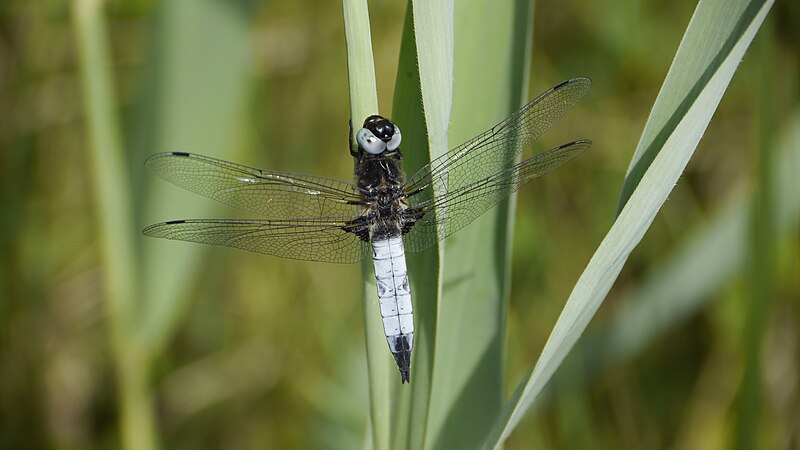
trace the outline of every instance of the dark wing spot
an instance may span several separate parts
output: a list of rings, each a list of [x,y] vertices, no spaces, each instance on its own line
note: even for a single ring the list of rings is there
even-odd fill
[[[553,90],[557,90],[566,85],[570,83],[571,80],[566,80],[562,82],[553,87]]]

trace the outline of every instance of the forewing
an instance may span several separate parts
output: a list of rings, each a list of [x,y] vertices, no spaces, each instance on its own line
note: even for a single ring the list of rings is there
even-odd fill
[[[208,219],[171,221],[148,226],[143,230],[143,234],[153,237],[231,247],[291,259],[340,263],[352,263],[362,260],[369,250],[369,244],[363,241],[353,233],[360,226],[353,222],[359,219],[354,218],[307,220],[225,220]]]
[[[328,178],[294,173],[263,170],[191,153],[174,152],[154,155],[145,162],[146,166],[159,176],[182,188],[247,211],[272,218],[350,216],[358,213],[357,209],[361,201],[357,188],[350,183]]]
[[[578,102],[591,86],[591,81],[587,78],[575,78],[563,82],[548,90],[497,125],[433,160],[408,179],[404,187],[406,193],[412,206],[426,201],[424,191],[432,189],[438,193],[454,191],[491,176],[509,167],[511,161],[528,145],[536,140]]]
[[[430,197],[407,211],[408,217],[418,220],[404,238],[405,248],[409,251],[420,251],[432,246],[438,241],[463,228],[489,209],[514,192],[522,185],[553,170],[583,152],[591,146],[591,141],[579,140],[547,151],[483,179],[455,189],[449,190],[434,197]]]

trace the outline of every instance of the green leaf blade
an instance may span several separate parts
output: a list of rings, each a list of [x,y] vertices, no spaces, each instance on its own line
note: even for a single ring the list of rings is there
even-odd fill
[[[453,2],[425,2],[412,0],[409,4],[404,28],[395,94],[393,120],[403,128],[404,168],[407,174],[413,173],[432,159],[447,152],[447,130],[452,102]],[[441,294],[441,247],[416,254],[407,254],[415,317],[415,333],[410,387],[400,387],[396,392],[398,406],[393,443],[396,448],[422,448],[426,438],[435,348],[438,325],[438,311]]]
[[[500,411],[504,394],[504,344],[510,280],[510,263],[515,197],[503,201],[446,242],[442,299],[440,305],[428,432],[427,448],[472,448],[480,445]],[[460,1],[455,8],[454,92],[449,134],[449,147],[453,147],[497,123],[518,109],[527,97],[532,25],[532,1],[498,3],[482,0]],[[496,33],[500,29],[511,30],[507,33]]]
[[[612,322],[583,341],[591,368],[608,367],[634,357],[659,337],[667,333],[715,299],[714,294],[746,267],[747,249],[748,217],[756,201],[754,193],[744,189],[740,189],[727,200],[728,204],[695,231],[680,247],[652,268],[639,286],[618,301],[624,306]],[[800,169],[800,112],[796,111],[790,118],[786,135],[776,152],[777,156],[772,169],[776,175],[774,180],[778,203],[782,207],[773,211],[777,237],[782,237],[797,226],[800,215],[800,189],[796,189],[796,175]]]
[[[753,21],[763,5],[764,1],[738,1],[730,2],[715,0],[699,3],[676,54],[675,60],[681,63],[672,65],[663,84],[639,142],[628,170],[621,194],[618,209],[619,213],[646,171],[666,141],[674,132],[679,122],[709,83],[712,76],[719,71],[721,65],[729,58],[741,36]]]
[[[391,383],[396,379],[390,375],[396,370],[387,355],[388,350],[382,324],[371,258],[362,261],[362,273],[364,281],[362,293],[369,388],[369,438],[364,444],[371,444],[371,448],[381,450],[390,448],[392,407]],[[373,54],[372,49],[368,5],[366,0],[343,0],[343,8],[345,35],[347,50],[348,78],[350,98],[351,132],[358,130],[364,118],[379,112]],[[355,137],[351,135],[351,143],[355,142]]]
[[[652,163],[647,167],[608,233],[593,256],[574,288],[536,364],[517,389],[518,395],[508,402],[492,433],[484,444],[484,448],[499,448],[520,421],[576,342],[610,290],[629,255],[642,238],[686,166],[714,113],[741,59],[772,5],[771,0],[762,3],[757,13],[737,37],[735,44],[722,62],[718,65],[669,135],[654,155]],[[700,34],[685,37],[683,42],[698,42],[693,52],[702,55],[721,35],[704,33],[705,27],[696,23],[697,17],[703,17],[712,23],[720,17],[729,18],[721,11],[731,7],[729,2],[701,1],[686,35]],[[713,57],[703,66],[698,66],[691,55],[681,54],[674,59],[671,73],[690,72],[704,72],[715,63]],[[668,108],[665,101],[656,105],[650,117],[672,117],[682,104],[683,100],[672,102]],[[680,89],[672,90],[665,87],[660,96],[683,98],[685,90]],[[740,2],[742,15],[749,11],[744,2]],[[727,20],[726,24],[735,28],[736,21]],[[709,45],[702,45],[707,40]]]

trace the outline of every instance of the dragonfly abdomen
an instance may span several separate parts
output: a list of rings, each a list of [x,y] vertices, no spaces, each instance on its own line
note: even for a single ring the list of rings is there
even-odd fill
[[[414,329],[411,296],[402,239],[399,234],[385,239],[377,239],[372,241],[373,259],[382,319],[388,344],[401,373],[402,382],[409,382],[409,375]]]

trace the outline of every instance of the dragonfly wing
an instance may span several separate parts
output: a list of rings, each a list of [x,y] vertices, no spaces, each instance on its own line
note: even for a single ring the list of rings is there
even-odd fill
[[[409,251],[420,251],[432,246],[438,241],[461,229],[526,183],[553,170],[583,152],[591,146],[591,141],[581,140],[563,145],[538,155],[476,182],[450,190],[435,196],[429,196],[429,190],[419,196],[421,201],[408,209],[406,213],[410,220],[417,220],[404,238],[405,247]]]
[[[292,259],[338,263],[353,263],[361,260],[369,252],[369,244],[361,239],[355,234],[363,226],[357,217],[345,217],[341,218],[271,220],[218,220],[214,219],[178,220],[150,225],[143,230],[143,234],[154,237],[230,247]]]
[[[592,85],[588,78],[575,78],[563,82],[550,89],[492,128],[462,144],[430,162],[407,180],[404,189],[409,198],[410,204],[414,203],[414,197],[426,190],[432,189],[439,192],[453,191],[493,175],[509,167],[514,158],[528,145],[536,140],[578,102]]]
[[[174,152],[154,155],[144,163],[152,171],[166,180],[182,188],[247,211],[273,218],[344,216],[356,215],[362,200],[356,187],[346,182],[328,178],[294,173],[263,170],[191,153]]]

